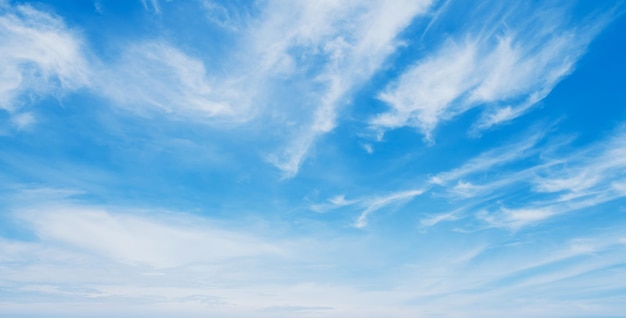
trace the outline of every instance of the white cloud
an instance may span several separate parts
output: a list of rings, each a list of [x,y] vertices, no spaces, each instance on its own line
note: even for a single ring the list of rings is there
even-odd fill
[[[552,193],[559,192],[564,192],[571,195],[584,196],[588,194],[614,192],[614,188],[610,185],[616,181],[620,181],[624,174],[623,170],[626,166],[626,134],[621,128],[617,133],[606,140],[594,144],[567,159],[560,159],[564,163],[539,172],[532,180],[535,191]]]
[[[527,136],[523,141],[484,152],[466,162],[457,168],[437,174],[429,178],[429,186],[425,190],[435,198],[446,201],[445,203],[452,212],[436,213],[423,217],[420,221],[419,227],[423,229],[431,227],[445,221],[455,221],[472,216],[492,227],[515,230],[538,224],[556,216],[597,206],[626,196],[626,191],[622,181],[625,177],[626,157],[626,135],[622,126],[613,135],[572,153],[563,151],[572,140],[571,138],[556,138],[544,141],[546,129]],[[367,207],[354,225],[361,228],[367,224],[367,215],[396,198],[396,194],[376,199],[361,198],[356,200],[358,205]],[[436,192],[441,189],[446,190],[444,194]]]
[[[485,211],[478,213],[477,217],[489,223],[494,226],[509,228],[515,230],[525,226],[538,223],[558,213],[551,207],[547,207],[543,208],[527,208],[513,209],[501,208],[499,212],[494,214],[489,214]]]
[[[339,195],[329,199],[330,200],[328,201],[337,206],[343,206],[353,204],[357,201],[353,200],[347,200],[345,199],[345,195]]]
[[[476,195],[484,196],[489,194],[489,205],[496,205],[501,207],[478,213],[477,217],[494,226],[512,229],[517,229],[540,222],[555,216],[599,205],[619,198],[623,198],[626,194],[620,186],[625,177],[626,159],[626,135],[621,127],[616,133],[606,139],[586,147],[575,153],[566,153],[558,155],[552,152],[550,156],[540,156],[541,162],[526,168],[512,172],[502,171],[493,176],[482,176],[483,181],[478,184],[461,181],[455,185],[447,185],[443,180],[456,180],[460,178],[469,178],[474,169],[463,168],[472,166],[467,164],[458,169],[442,174],[434,181],[441,181],[437,184],[449,187],[451,192],[466,198]],[[530,189],[530,194],[523,203],[509,204],[507,198],[515,197],[514,192],[526,191]],[[521,162],[526,156],[513,156],[511,162]],[[539,148],[528,148],[527,153],[538,154]],[[481,162],[473,158],[470,162]],[[498,158],[498,156],[490,155],[489,157]]]
[[[57,95],[89,85],[90,81],[90,72],[89,65],[84,55],[84,45],[78,33],[68,28],[60,18],[51,14],[35,9],[28,5],[20,5],[12,6],[0,2],[1,11],[0,20],[0,41],[2,45],[0,49],[0,108],[13,112],[18,110],[26,103],[28,98],[40,98],[50,94]]]
[[[239,97],[229,86],[229,80],[218,81],[209,79],[204,63],[200,60],[192,57],[164,42],[147,42],[126,47],[119,61],[107,66],[102,66],[99,79],[95,86],[99,93],[115,101],[117,105],[129,108],[140,113],[152,111],[156,109],[176,117],[200,121],[217,118],[221,121],[236,122],[242,122],[249,119],[245,93]]]
[[[364,208],[353,225],[357,228],[363,228],[367,226],[368,222],[368,217],[373,213],[389,205],[396,203],[409,201],[415,197],[423,194],[427,190],[421,189],[412,189],[410,190],[406,190],[394,192],[383,196],[370,196],[347,200],[344,195],[337,195],[327,200],[327,202],[312,204],[308,206],[310,210],[321,213],[340,208],[350,206]]]
[[[4,67],[0,75],[0,108],[13,109],[18,99],[29,93],[58,94],[84,87],[112,101],[114,105],[142,115],[149,115],[154,111],[174,118],[220,124],[244,123],[260,114],[259,123],[264,122],[274,131],[279,130],[278,149],[266,158],[282,171],[285,178],[295,176],[303,160],[319,136],[333,130],[336,124],[338,108],[349,101],[349,93],[372,76],[400,43],[397,35],[430,6],[431,1],[352,1],[348,2],[320,1],[313,3],[276,0],[264,3],[259,17],[246,16],[246,23],[237,22],[239,40],[231,49],[247,53],[230,59],[220,68],[229,68],[228,72],[210,73],[203,60],[186,53],[163,40],[140,40],[137,44],[121,45],[117,57],[103,62],[85,46],[77,35],[66,27],[61,19],[27,6],[19,6],[7,12],[0,21],[10,32],[3,33],[5,45],[0,53]],[[158,1],[143,1],[144,6],[159,11]]]
[[[291,317],[294,313],[324,312],[332,316],[386,315],[390,312],[407,313],[411,310],[396,308],[397,299],[406,297],[406,292],[386,291],[370,291],[339,282],[330,284],[315,274],[316,268],[341,259],[352,260],[345,241],[323,242],[304,242],[298,237],[269,242],[253,234],[221,229],[202,218],[183,214],[120,212],[115,209],[75,204],[71,199],[51,200],[47,198],[17,209],[14,215],[35,237],[27,242],[0,238],[0,285],[22,296],[20,303],[3,297],[0,314],[41,313],[63,313],[67,316],[78,316],[95,311],[112,315],[121,312],[134,315],[167,316],[184,313],[189,317],[210,315],[229,316]],[[18,199],[19,205],[28,202]],[[24,306],[35,302],[38,306]],[[294,265],[299,270],[292,273]],[[302,276],[303,268],[308,275]]]
[[[537,144],[543,139],[545,132],[542,131],[531,135],[527,137],[522,141],[490,150],[480,154],[476,157],[469,160],[460,167],[444,172],[437,174],[431,178],[430,184],[444,185],[450,182],[457,182],[457,186],[461,191],[464,184],[467,189],[476,186],[462,180],[474,174],[491,170],[528,157],[539,152],[536,148]]]
[[[459,44],[450,42],[438,53],[425,62],[419,64],[402,74],[398,82],[389,87],[380,95],[380,99],[392,107],[392,111],[380,115],[371,121],[374,127],[389,128],[398,128],[406,125],[420,127],[428,139],[432,131],[442,117],[450,117],[453,113],[457,113],[461,109],[453,109],[451,103],[474,85],[473,70],[475,66],[476,44],[470,42]]]
[[[614,182],[610,184],[614,189],[622,193],[626,196],[626,182]]]
[[[448,120],[474,107],[481,106],[488,108],[474,128],[478,131],[518,117],[546,96],[561,79],[572,71],[575,63],[585,51],[587,46],[597,32],[602,23],[577,27],[567,26],[566,18],[555,8],[537,8],[531,13],[514,4],[508,13],[502,15],[504,19],[475,19],[481,26],[487,24],[487,28],[471,25],[467,33],[453,35],[438,49],[416,63],[380,93],[380,99],[389,105],[390,110],[372,119],[371,124],[374,129],[383,130],[409,126],[419,128],[427,139],[431,140],[433,131],[440,122]]]
[[[314,93],[308,92],[304,93],[305,100],[300,99],[296,102],[313,109],[310,117],[306,117],[298,127],[297,132],[286,148],[268,157],[269,161],[283,171],[285,177],[292,177],[297,173],[303,160],[318,136],[333,130],[336,124],[337,111],[339,107],[347,102],[347,94],[372,76],[399,44],[398,33],[408,26],[415,16],[424,13],[430,4],[430,0],[422,1],[351,1],[343,2],[327,1],[305,2],[278,1],[270,2],[265,19],[262,23],[260,30],[253,32],[257,51],[261,52],[261,72],[266,72],[271,69],[274,74],[297,76],[309,73],[316,79],[312,86],[317,88]]]
[[[311,2],[271,1],[263,4],[260,17],[245,16],[252,21],[234,22],[241,38],[231,49],[245,51],[246,55],[230,59],[221,67],[230,69],[227,73],[213,74],[208,71],[204,61],[185,52],[162,40],[141,40],[138,44],[122,45],[117,58],[105,62],[99,60],[84,47],[79,37],[65,27],[61,19],[26,6],[19,6],[0,21],[8,30],[0,56],[5,66],[0,77],[0,101],[5,109],[13,108],[17,98],[26,92],[59,93],[84,87],[112,101],[115,105],[142,115],[158,112],[167,114],[171,117],[217,124],[246,122],[265,111],[260,121],[276,116],[268,125],[284,132],[278,151],[266,157],[283,172],[284,177],[294,176],[317,137],[334,129],[338,108],[347,102],[349,92],[369,78],[400,43],[396,35],[429,7],[430,1],[373,1],[327,2]],[[144,1],[144,7],[160,12],[158,1]],[[291,96],[284,96],[286,85]]]
[[[461,210],[452,211],[452,212],[430,215],[425,217],[420,220],[420,228],[426,228],[431,227],[442,222],[451,221],[455,221],[459,219]]]
[[[337,195],[327,200],[328,202],[309,205],[309,209],[320,213],[346,206],[353,205],[362,201],[360,199],[348,200],[345,197],[345,195]]]
[[[121,47],[118,58],[106,62],[99,60],[82,39],[78,32],[67,27],[62,18],[27,5],[13,5],[3,4],[3,13],[0,17],[0,40],[3,44],[0,50],[0,108],[16,113],[15,125],[24,128],[34,122],[34,114],[26,112],[20,116],[19,109],[41,98],[51,95],[59,97],[84,87],[90,91],[113,101],[115,105],[143,115],[153,112],[168,113],[171,117],[217,124],[222,123],[242,123],[252,118],[250,100],[256,95],[246,84],[232,84],[239,80],[233,77],[218,79],[207,73],[204,62],[161,40],[145,40]],[[151,0],[151,4],[158,12],[158,2]]]
[[[554,137],[550,139],[545,138],[547,129],[530,135],[521,142],[493,149],[482,153],[456,168],[432,176],[429,181],[431,197],[444,200],[448,210],[454,212],[434,213],[421,219],[419,227],[425,229],[444,221],[455,221],[472,217],[486,223],[487,227],[497,227],[514,231],[543,222],[549,219],[571,212],[580,211],[626,197],[622,180],[625,178],[626,156],[626,136],[623,126],[605,138],[581,148],[574,152],[570,150],[571,137]],[[481,227],[474,224],[463,230],[471,231]],[[443,194],[436,190],[446,190]]]
[[[536,185],[536,190],[539,192],[556,192],[565,191],[578,192],[586,190],[600,182],[601,176],[593,175],[589,175],[589,173],[585,171],[581,171],[580,174],[569,177],[570,176],[562,178],[554,176],[546,178],[537,177],[535,181]]]
[[[87,252],[120,262],[129,264],[144,265],[156,268],[178,267],[195,263],[224,261],[233,258],[263,255],[278,255],[281,249],[248,236],[226,231],[197,220],[194,224],[176,221],[184,218],[170,216],[163,219],[148,218],[129,214],[112,213],[102,209],[69,205],[43,206],[19,212],[18,218],[29,225],[41,241],[48,242],[57,242],[79,248]]]
[[[420,189],[416,189],[414,190],[410,190],[393,193],[389,195],[382,197],[378,197],[366,199],[363,200],[363,205],[367,207],[359,216],[353,225],[357,228],[363,228],[367,226],[368,222],[368,217],[373,213],[391,204],[398,202],[406,201],[411,199],[424,193],[424,190]]]
[[[583,194],[567,195],[558,196],[547,199],[538,199],[530,200],[520,207],[514,208],[510,208],[502,207],[492,212],[482,211],[476,214],[476,217],[486,222],[492,226],[515,230],[528,226],[534,225],[553,217],[567,213],[583,210],[592,207],[617,199],[625,197],[625,194],[608,188],[602,188],[587,192]]]
[[[564,289],[580,296],[590,291],[605,292],[624,287],[622,267],[616,266],[624,262],[623,232],[618,225],[593,236],[567,239],[555,238],[555,244],[524,242],[519,245],[503,246],[509,239],[486,241],[472,237],[441,240],[434,246],[421,241],[411,244],[411,253],[400,255],[401,260],[411,262],[394,267],[370,268],[380,254],[390,257],[389,251],[380,252],[380,246],[360,237],[352,243],[344,238],[330,240],[316,236],[304,239],[297,237],[269,241],[251,233],[217,228],[205,219],[182,214],[120,212],[115,209],[81,205],[68,199],[46,201],[18,209],[14,215],[36,236],[27,242],[0,238],[0,283],[6,292],[0,303],[0,315],[47,315],[51,313],[72,317],[93,314],[94,310],[109,316],[123,315],[165,317],[183,314],[189,317],[292,317],[296,315],[321,315],[331,317],[408,317],[437,314],[465,317],[467,312],[487,317],[498,317],[515,309],[515,318],[537,313],[526,311],[529,304],[542,305],[542,316],[554,317],[573,312],[567,297],[561,297]],[[352,272],[368,268],[374,276],[385,277],[383,285],[359,275],[353,282],[326,272],[319,276],[319,268],[343,268]],[[409,197],[420,191],[405,191],[369,202],[382,205]],[[615,311],[623,305],[614,304],[601,310]],[[599,308],[593,307],[584,313],[599,315]],[[28,202],[34,193],[19,200],[19,206]],[[586,280],[584,273],[596,273],[592,281]],[[342,204],[346,199],[340,196],[331,200]],[[524,299],[514,303],[506,303],[506,299]],[[547,300],[556,307],[544,307]],[[597,271],[611,266],[613,271]],[[268,255],[275,257],[268,262],[264,261]],[[404,244],[394,244],[393,251]],[[538,296],[536,287],[544,291]],[[54,190],[39,191],[52,194]]]

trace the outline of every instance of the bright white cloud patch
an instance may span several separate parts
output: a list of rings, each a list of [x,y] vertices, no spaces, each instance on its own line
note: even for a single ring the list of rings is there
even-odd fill
[[[254,33],[257,47],[261,49],[262,62],[261,67],[298,78],[306,74],[313,77],[314,90],[305,94],[306,99],[298,99],[299,103],[312,109],[311,116],[304,120],[286,149],[269,157],[270,161],[284,172],[284,177],[293,177],[298,171],[303,160],[318,136],[333,130],[336,124],[338,108],[350,100],[347,94],[366,81],[379,69],[389,54],[393,53],[400,42],[397,35],[404,29],[418,16],[425,13],[432,1],[425,1],[352,1],[344,2],[328,1],[306,2],[278,1],[270,2],[266,17],[260,30]]]
[[[514,8],[502,14],[502,19],[477,19],[472,23],[480,23],[483,27],[473,24],[468,31],[449,36],[440,47],[416,62],[380,93],[379,98],[391,108],[373,119],[370,124],[376,129],[386,130],[407,126],[418,128],[430,141],[433,131],[440,122],[449,120],[474,107],[482,106],[487,109],[473,127],[479,131],[516,118],[545,97],[561,79],[572,71],[575,64],[597,32],[598,25],[582,26],[569,26],[564,16],[553,13],[554,9],[535,9],[534,13],[522,9]]]
[[[211,81],[201,60],[189,56],[178,49],[161,41],[150,41],[125,47],[119,59],[108,65],[93,57],[93,53],[80,37],[78,32],[67,27],[61,18],[27,5],[5,8],[0,21],[2,46],[0,50],[0,107],[9,111],[15,111],[30,101],[50,95],[60,96],[80,88],[87,88],[99,95],[112,100],[118,105],[139,113],[158,111],[170,114],[177,118],[193,119],[200,121],[220,117],[222,122],[244,122],[249,119],[247,95],[232,91],[238,87],[229,87],[228,80]],[[30,123],[25,114],[14,120],[18,128]],[[154,8],[158,11],[158,5],[153,1]]]
[[[82,40],[77,32],[67,27],[61,18],[52,14],[40,11],[28,5],[19,5],[14,7],[5,3],[0,3],[0,71],[0,108],[13,112],[18,110],[32,99],[43,98],[50,94],[57,95],[62,95],[67,92],[88,85],[90,81],[90,67],[84,55],[84,46]],[[15,120],[19,123],[25,124],[26,116]]]

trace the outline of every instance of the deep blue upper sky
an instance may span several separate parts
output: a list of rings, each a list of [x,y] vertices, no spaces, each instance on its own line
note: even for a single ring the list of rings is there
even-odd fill
[[[322,0],[318,1],[265,0],[261,1],[164,0],[0,1],[0,317],[620,317],[626,310],[626,41],[623,1]]]

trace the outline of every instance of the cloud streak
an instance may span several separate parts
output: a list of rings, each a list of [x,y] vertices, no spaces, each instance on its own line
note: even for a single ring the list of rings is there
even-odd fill
[[[3,44],[0,48],[0,108],[15,114],[20,114],[22,108],[28,105],[28,99],[36,99],[45,97],[49,95],[62,95],[67,91],[71,91],[90,85],[91,74],[89,64],[84,55],[84,44],[79,34],[66,26],[62,19],[54,15],[37,10],[27,5],[11,6],[3,2],[0,5],[0,40]],[[17,125],[23,126],[25,116],[21,121],[18,116]]]
[[[294,75],[310,72],[319,88],[304,101],[299,102],[313,109],[286,148],[268,157],[269,161],[281,170],[286,178],[293,177],[298,171],[306,155],[318,137],[334,129],[337,121],[337,110],[348,101],[348,94],[370,78],[400,43],[398,35],[415,17],[425,13],[432,2],[429,0],[422,1],[351,1],[338,3],[331,1],[319,1],[314,4],[310,3],[276,1],[270,3],[268,15],[262,23],[261,31],[256,32],[258,46],[262,46],[262,69],[270,68]],[[285,36],[284,30],[290,30]]]
[[[588,146],[574,153],[560,153],[559,148],[565,144],[558,143],[540,146],[536,143],[542,138],[538,135],[521,143],[494,149],[480,155],[458,168],[438,174],[431,178],[431,184],[447,189],[453,198],[460,199],[471,205],[476,212],[476,217],[492,226],[516,230],[531,225],[537,224],[553,217],[566,213],[593,207],[625,196],[621,186],[621,179],[625,177],[623,171],[626,164],[624,160],[626,140],[622,127],[617,129],[615,133],[604,140]],[[522,204],[516,203],[515,194],[527,190],[531,190]],[[506,165],[523,165],[530,160],[540,160],[521,169],[506,170]],[[476,176],[476,172],[485,172],[499,166],[498,173],[492,175],[485,173]],[[423,220],[424,225],[435,225],[440,220],[428,218]],[[448,219],[447,214],[441,214],[441,218]],[[453,213],[452,216],[459,217],[458,213]]]
[[[344,195],[340,195],[330,198],[327,202],[323,203],[313,204],[309,206],[311,210],[322,213],[332,210],[350,206],[357,206],[364,209],[357,218],[353,225],[355,227],[361,229],[365,228],[368,224],[368,219],[371,214],[388,206],[395,204],[409,201],[418,196],[422,195],[427,190],[421,189],[413,189],[409,190],[399,191],[381,196],[371,196],[360,198],[347,200]]]
[[[125,46],[119,51],[119,59],[107,62],[101,61],[81,37],[79,31],[68,28],[60,17],[27,5],[10,6],[2,3],[3,13],[0,19],[1,39],[4,44],[0,50],[0,60],[3,66],[0,72],[0,108],[15,114],[14,123],[17,128],[23,128],[35,122],[33,113],[19,113],[33,102],[51,95],[60,97],[80,89],[86,89],[111,101],[115,106],[127,109],[137,114],[165,113],[175,118],[208,123],[240,123],[251,119],[249,100],[254,94],[238,94],[241,87],[233,84],[231,79],[212,79],[206,70],[204,62],[185,53],[165,41],[158,40],[142,42]],[[151,1],[157,11],[157,1]]]
[[[216,227],[192,225],[184,223],[176,224],[174,220],[156,220],[129,214],[114,214],[102,209],[67,205],[54,207],[50,206],[19,212],[20,220],[27,223],[41,240],[66,244],[124,263],[149,266],[157,269],[175,267],[201,262],[215,262],[250,256],[280,254],[279,248],[251,237],[222,230]]]
[[[186,54],[167,43],[158,41],[131,45],[125,48],[121,58],[111,66],[102,68],[98,82],[94,86],[98,93],[113,100],[116,104],[139,113],[147,113],[157,110],[177,118],[202,122],[226,122],[231,123],[244,122],[250,119],[248,105],[245,100],[246,94],[239,98],[233,88],[229,88],[229,80],[216,81],[210,79],[202,61]]]
[[[416,190],[411,190],[399,192],[394,193],[387,196],[370,199],[364,201],[364,203],[367,207],[359,216],[353,225],[357,228],[363,228],[367,226],[368,222],[368,217],[373,213],[393,203],[411,200],[411,199],[424,193],[424,190],[418,189]]]
[[[563,13],[553,8],[535,8],[532,12],[518,4],[505,8],[500,4],[490,11],[477,13],[481,18],[474,18],[467,30],[451,36],[438,49],[419,60],[382,91],[378,97],[389,106],[389,110],[373,118],[370,123],[373,129],[382,131],[406,126],[418,128],[428,140],[433,140],[433,132],[440,123],[449,120],[475,107],[485,107],[482,117],[474,124],[474,132],[478,132],[520,116],[548,95],[558,82],[573,71],[575,63],[582,55],[591,41],[606,22],[602,19],[580,26],[569,25]],[[487,28],[478,27],[476,20]]]

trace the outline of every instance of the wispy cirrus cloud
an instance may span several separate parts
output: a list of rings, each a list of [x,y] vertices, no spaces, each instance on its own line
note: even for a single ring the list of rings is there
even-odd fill
[[[545,132],[540,131],[529,136],[522,141],[490,150],[483,153],[469,160],[461,166],[452,170],[436,174],[430,179],[430,183],[434,184],[443,185],[452,182],[462,182],[465,178],[474,174],[489,171],[536,154],[539,150],[536,146],[545,136]]]
[[[359,216],[353,225],[357,228],[363,228],[367,226],[368,222],[368,217],[373,213],[389,205],[394,203],[401,202],[413,199],[415,197],[423,194],[425,190],[419,189],[414,190],[410,190],[393,193],[389,195],[385,196],[368,199],[363,202],[366,208]]]
[[[85,45],[79,33],[69,28],[60,17],[35,9],[28,5],[18,5],[14,6],[4,2],[0,2],[0,40],[3,44],[0,48],[0,108],[13,114],[14,124],[19,128],[23,128],[34,122],[34,115],[26,109],[30,101],[40,99],[50,95],[60,96],[70,91],[89,86],[91,82],[91,73],[88,61],[84,55]]]
[[[339,195],[331,198],[323,203],[311,204],[308,208],[317,212],[325,212],[336,209],[349,206],[358,207],[363,209],[355,221],[353,226],[360,229],[365,228],[368,224],[368,219],[371,214],[388,206],[409,201],[418,196],[422,195],[427,190],[421,189],[411,189],[409,190],[398,191],[383,195],[370,196],[352,199],[346,199],[345,195]]]
[[[118,60],[107,66],[102,65],[99,71],[100,77],[93,87],[99,94],[114,101],[118,107],[125,107],[138,113],[161,112],[177,118],[196,121],[212,120],[231,123],[244,122],[250,119],[248,99],[251,95],[237,93],[237,88],[230,85],[230,79],[211,78],[207,72],[203,61],[190,56],[168,43],[161,41],[149,41],[143,43],[126,46]]]
[[[624,177],[626,140],[623,127],[617,129],[615,133],[603,140],[572,153],[564,152],[560,143],[541,145],[536,144],[541,138],[531,138],[521,143],[494,149],[480,155],[458,168],[438,174],[431,178],[431,184],[443,187],[459,202],[471,206],[477,218],[493,226],[516,230],[529,225],[537,224],[550,218],[570,212],[593,207],[625,196],[620,184]],[[425,218],[422,223],[427,226],[436,224],[443,220],[455,220],[471,211],[446,213]],[[515,194],[527,192],[526,199],[521,204],[515,199]],[[508,170],[505,165],[523,164],[525,168]],[[489,174],[485,172],[499,165],[498,174]],[[535,162],[529,166],[528,160]],[[484,172],[479,175],[474,175],[478,172]]]
[[[319,213],[323,213],[328,211],[346,206],[357,204],[363,200],[357,199],[346,199],[346,195],[338,195],[329,199],[325,202],[321,203],[317,203],[311,204],[308,208],[314,211]]]
[[[418,128],[428,140],[433,140],[433,132],[439,124],[475,107],[485,107],[482,117],[474,124],[474,133],[518,117],[547,96],[558,82],[573,71],[575,65],[597,33],[606,23],[607,17],[599,18],[582,25],[573,25],[569,23],[564,9],[546,7],[529,9],[520,4],[508,4],[500,3],[485,10],[485,6],[476,7],[468,26],[463,30],[448,37],[438,49],[429,53],[410,67],[380,93],[379,98],[389,106],[389,110],[373,118],[370,123],[373,129],[382,131],[407,126]]]
[[[9,15],[4,24],[18,30],[27,19],[42,18],[32,29],[43,34],[52,29],[57,30],[59,41],[51,50],[31,45],[45,45],[46,41],[28,40],[16,33],[13,47],[5,52],[5,57],[12,59],[7,65],[24,65],[13,60],[40,57],[35,63],[46,75],[37,77],[51,85],[50,76],[56,76],[65,92],[82,86],[111,101],[115,106],[141,114],[158,113],[187,120],[229,124],[247,122],[255,117],[259,123],[268,122],[272,125],[261,129],[281,131],[273,152],[265,158],[281,170],[286,178],[294,176],[317,138],[334,129],[337,119],[337,110],[349,101],[349,94],[379,70],[385,60],[401,43],[398,34],[418,16],[426,12],[432,1],[376,1],[335,3],[331,1],[312,4],[301,2],[270,1],[257,8],[260,13],[245,16],[245,21],[228,22],[237,30],[237,39],[230,49],[247,51],[247,55],[236,55],[216,69],[228,68],[228,72],[208,70],[206,60],[190,55],[166,40],[158,39],[143,39],[132,44],[120,45],[112,59],[102,60],[70,30],[64,26],[62,19],[28,6],[21,6],[18,11],[29,13],[23,16]],[[15,83],[22,75],[10,68],[2,94],[7,101],[21,94]],[[145,7],[159,11],[158,1],[143,1]],[[17,55],[10,52],[27,52],[39,49],[41,54]],[[222,10],[209,2],[205,2],[207,9]],[[27,85],[30,91],[42,84]]]
[[[424,229],[446,222],[453,222],[473,218],[487,226],[517,231],[528,226],[539,224],[551,218],[568,213],[594,207],[626,196],[625,186],[622,181],[626,164],[624,151],[625,141],[623,128],[619,128],[613,135],[572,153],[564,150],[573,138],[555,138],[546,140],[546,129],[527,135],[523,141],[491,149],[469,160],[457,168],[435,174],[428,178],[426,186],[420,189],[394,192],[387,195],[357,197],[348,199],[345,195],[336,196],[322,203],[311,204],[308,208],[319,213],[346,207],[364,208],[353,225],[358,228],[366,228],[368,217],[373,213],[393,203],[404,202],[418,196],[426,195],[448,207],[448,211],[438,212],[429,210],[418,222],[418,227]]]
[[[0,26],[3,30],[0,35],[4,44],[0,50],[2,65],[0,80],[0,108],[15,114],[14,123],[17,128],[22,128],[35,122],[35,116],[31,113],[19,113],[34,101],[51,95],[60,97],[81,88],[112,101],[115,106],[141,114],[156,112],[168,114],[174,117],[197,121],[220,118],[219,122],[237,123],[244,122],[250,118],[249,100],[254,94],[239,94],[241,87],[232,84],[232,79],[216,79],[208,74],[203,61],[189,55],[165,41],[141,41],[136,44],[121,46],[118,58],[107,62],[100,60],[81,36],[79,31],[68,27],[61,17],[28,5],[13,6],[2,4],[3,13],[0,19]]]
[[[431,4],[430,0],[422,1],[350,1],[346,2],[320,1],[313,3],[281,1],[270,2],[260,28],[252,33],[256,39],[255,43],[262,57],[260,70],[264,72],[269,69],[297,80],[303,75],[315,79],[308,84],[314,90],[300,93],[305,99],[298,98],[296,103],[301,105],[299,111],[303,111],[308,115],[301,119],[293,138],[288,141],[285,148],[268,157],[269,161],[284,172],[284,177],[292,177],[297,173],[303,160],[318,137],[334,129],[337,122],[337,110],[349,100],[348,94],[372,76],[381,66],[389,54],[393,53],[401,41],[396,37],[417,16],[426,12]]]
[[[580,153],[567,159],[560,159],[563,163],[544,170],[538,171],[530,181],[535,192],[539,194],[551,194],[550,199],[537,200],[529,204],[528,213],[521,213],[517,210],[505,211],[504,224],[514,227],[522,226],[546,219],[552,216],[596,206],[626,196],[617,185],[625,176],[626,160],[622,159],[626,153],[626,139],[622,130],[605,142],[592,146]],[[526,214],[534,217],[524,218]]]

